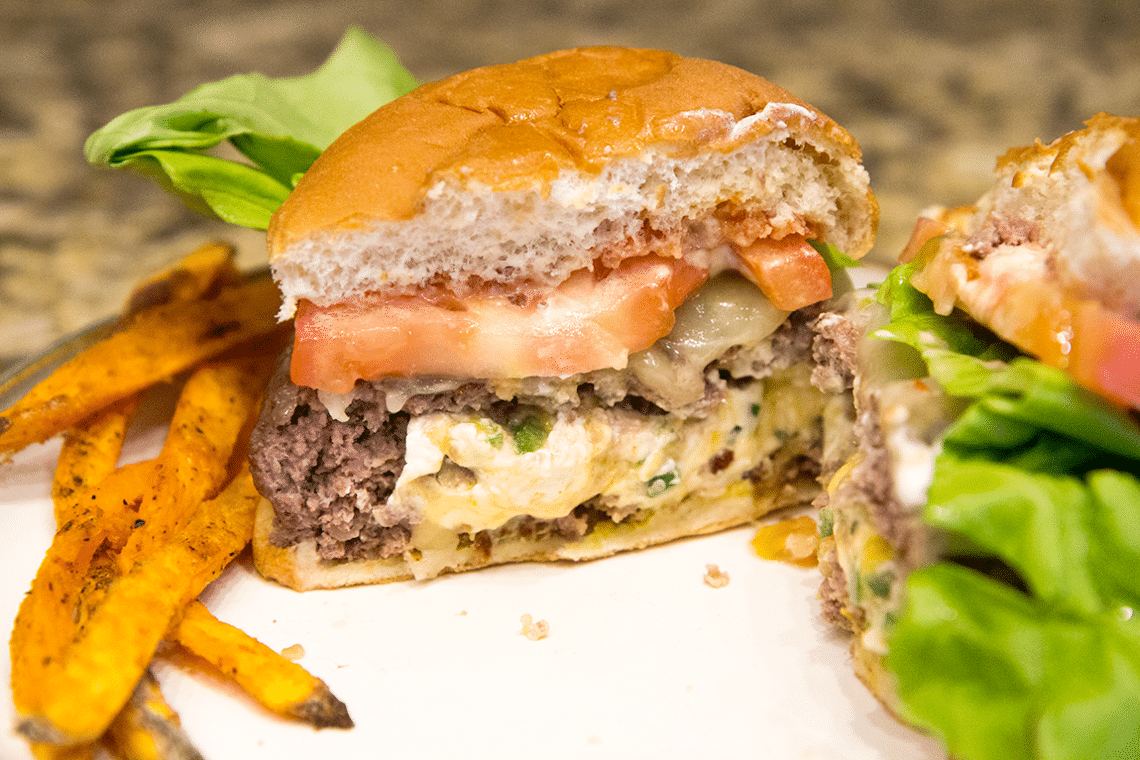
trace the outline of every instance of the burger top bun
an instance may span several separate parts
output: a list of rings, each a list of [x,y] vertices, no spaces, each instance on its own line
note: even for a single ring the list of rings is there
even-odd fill
[[[716,216],[732,220],[736,231],[753,239],[798,234],[823,239],[856,258],[871,248],[878,212],[855,140],[827,116],[770,82],[729,65],[652,50],[600,47],[561,51],[515,63],[475,69],[419,88],[386,105],[349,129],[320,156],[273,218],[268,233],[270,260],[290,314],[298,298],[326,306],[369,293],[410,293],[427,286],[553,286],[574,271],[647,253],[679,255],[679,239],[691,222]]]
[[[1045,146],[1040,141],[1029,147],[1012,149],[998,160],[999,185],[1010,190],[994,193],[995,212],[1040,219],[1043,248],[1051,251],[1065,288],[1082,297],[1091,297],[1113,310],[1135,316],[1140,315],[1140,119],[1099,114],[1088,121],[1085,129],[1072,132]]]
[[[1041,143],[1011,149],[997,160],[995,184],[973,206],[929,209],[924,214],[945,224],[949,233],[942,241],[941,267],[929,267],[922,279],[941,311],[948,311],[956,302],[986,324],[991,306],[980,291],[990,289],[992,299],[999,299],[997,287],[1007,280],[1043,280],[1071,298],[1096,300],[1113,311],[1140,316],[1140,119],[1099,114],[1088,121],[1085,128],[1067,134],[1048,144]],[[968,266],[948,271],[952,256]]]

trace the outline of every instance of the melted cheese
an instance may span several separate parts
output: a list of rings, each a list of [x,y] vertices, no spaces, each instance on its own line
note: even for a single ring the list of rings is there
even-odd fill
[[[728,389],[724,398],[706,418],[685,420],[669,415],[644,415],[618,408],[606,407],[561,411],[554,420],[544,445],[533,451],[518,452],[510,431],[491,420],[470,414],[432,413],[409,421],[407,461],[391,498],[394,504],[414,509],[422,521],[414,528],[413,543],[422,549],[421,541],[444,540],[437,530],[464,533],[495,529],[520,514],[548,520],[570,514],[577,505],[601,495],[608,508],[625,513],[675,503],[694,494],[720,495],[744,478],[746,471],[783,445],[785,438],[823,414],[826,399],[808,383],[809,368],[802,367],[745,387]],[[712,459],[727,449],[733,450],[731,460],[714,469]]]

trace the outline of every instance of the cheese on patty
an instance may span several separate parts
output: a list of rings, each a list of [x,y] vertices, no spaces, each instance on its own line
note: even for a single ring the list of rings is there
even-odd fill
[[[794,370],[768,380],[726,389],[724,397],[706,418],[686,421],[671,415],[645,415],[615,406],[560,410],[550,422],[548,435],[539,447],[519,446],[519,435],[493,420],[471,414],[433,413],[413,418],[408,425],[406,463],[391,498],[393,505],[414,510],[423,523],[465,533],[496,529],[519,514],[550,520],[570,514],[575,507],[599,495],[616,514],[670,504],[694,494],[719,495],[780,446],[787,437],[821,416],[823,399],[807,382],[805,372]],[[712,460],[726,450],[733,452],[713,467]]]

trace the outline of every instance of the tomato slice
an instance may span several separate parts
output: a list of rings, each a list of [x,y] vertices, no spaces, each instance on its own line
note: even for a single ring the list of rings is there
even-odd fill
[[[746,266],[750,277],[777,309],[791,311],[832,297],[832,287],[830,271],[825,260],[804,238],[792,236],[781,240],[761,239],[746,247],[737,248],[736,254]]]
[[[898,257],[898,263],[908,263],[914,259],[922,248],[932,239],[950,231],[949,226],[942,222],[926,216],[919,216],[908,242]]]
[[[298,306],[291,374],[294,384],[341,393],[349,392],[357,379],[373,380],[386,376],[442,375],[461,377],[512,378],[531,376],[563,376],[607,367],[624,368],[628,355],[648,347],[672,329],[675,308],[706,279],[708,271],[679,260],[649,256],[630,259],[608,273],[577,272],[545,298],[529,306],[517,306],[501,295],[475,296],[454,307],[409,296],[364,299],[322,308],[304,300]]]
[[[1074,333],[1068,367],[1070,374],[1082,385],[1121,404],[1140,409],[1140,322],[1110,311],[1098,303],[1085,300],[1076,308],[1074,316]]]

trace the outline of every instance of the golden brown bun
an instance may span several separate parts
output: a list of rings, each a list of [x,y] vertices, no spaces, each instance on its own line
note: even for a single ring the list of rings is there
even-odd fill
[[[612,158],[639,153],[653,143],[688,143],[693,150],[709,141],[708,129],[719,131],[720,119],[701,110],[726,112],[736,121],[760,112],[769,102],[790,103],[812,110],[805,102],[766,80],[729,65],[654,50],[597,48],[561,51],[514,63],[475,69],[422,87],[376,111],[342,135],[299,183],[292,197],[275,217],[269,232],[271,256],[278,255],[297,239],[320,230],[352,224],[363,219],[405,220],[416,213],[421,194],[439,177],[451,174],[501,190],[550,181],[563,169],[597,171]],[[792,117],[797,124],[859,159],[859,148],[853,138],[826,117],[811,122],[798,113]],[[744,141],[713,134],[718,148]],[[771,125],[760,123],[757,130],[771,130]]]
[[[856,141],[832,120],[778,86],[733,66],[652,50],[600,47],[561,51],[515,63],[480,68],[423,86],[384,106],[348,130],[320,156],[273,218],[268,233],[270,257],[288,306],[298,297],[329,303],[388,288],[413,288],[438,279],[494,281],[523,276],[547,284],[560,282],[568,272],[590,266],[590,257],[638,234],[630,220],[644,224],[644,209],[663,218],[656,231],[710,215],[723,203],[757,204],[747,212],[772,221],[772,236],[808,231],[858,258],[870,248],[878,216]],[[424,250],[442,250],[438,257],[423,261]],[[497,269],[487,269],[480,258],[498,260]],[[559,232],[551,239],[540,221]]]

